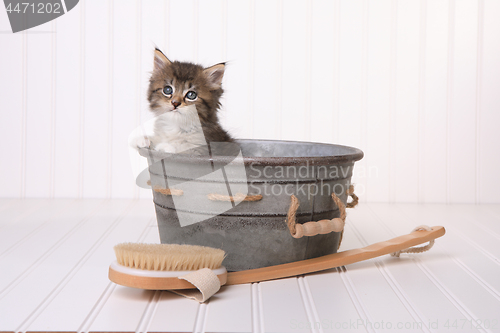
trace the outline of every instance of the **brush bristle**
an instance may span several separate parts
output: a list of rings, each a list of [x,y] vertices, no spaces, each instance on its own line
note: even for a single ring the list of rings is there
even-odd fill
[[[215,269],[220,267],[225,256],[225,251],[209,247],[190,245],[166,244],[128,243],[122,243],[114,246],[117,261],[120,265],[144,270],[167,271],[173,271],[196,270],[204,268]]]

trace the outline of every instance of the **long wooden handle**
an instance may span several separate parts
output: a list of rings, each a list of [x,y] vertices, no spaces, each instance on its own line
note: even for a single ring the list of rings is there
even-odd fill
[[[363,248],[349,250],[320,257],[284,264],[243,271],[228,273],[226,285],[242,284],[277,279],[310,273],[350,264],[388,254],[415,246],[432,240],[445,235],[445,229],[441,226],[435,226],[429,231],[421,230],[417,231],[385,241],[373,244]]]

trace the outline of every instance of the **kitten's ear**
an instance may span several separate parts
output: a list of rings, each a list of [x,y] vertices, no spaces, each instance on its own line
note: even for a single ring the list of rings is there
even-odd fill
[[[225,63],[221,63],[204,69],[204,72],[207,78],[209,83],[212,88],[217,89],[221,88],[222,81],[225,68]]]
[[[170,65],[172,63],[171,62],[162,52],[162,51],[157,48],[156,48],[154,52],[154,71],[162,69],[165,67]]]

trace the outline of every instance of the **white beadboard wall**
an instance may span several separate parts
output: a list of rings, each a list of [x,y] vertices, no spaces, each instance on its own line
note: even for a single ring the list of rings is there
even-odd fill
[[[496,0],[378,0],[240,0],[82,0],[74,9],[56,20],[24,32],[12,34],[5,10],[0,9],[0,148],[1,154],[0,197],[31,197],[126,198],[149,197],[150,193],[135,186],[128,155],[127,138],[132,129],[148,116],[146,94],[148,74],[152,67],[152,50],[156,44],[172,59],[195,61],[207,66],[228,60],[224,83],[226,92],[221,113],[223,123],[236,137],[312,141],[351,145],[363,149],[366,157],[356,165],[354,181],[361,199],[372,202],[465,203],[500,203],[500,2]]]

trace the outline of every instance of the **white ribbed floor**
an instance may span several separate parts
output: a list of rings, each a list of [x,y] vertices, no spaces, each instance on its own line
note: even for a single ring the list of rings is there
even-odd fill
[[[251,332],[416,331],[421,332],[500,331],[500,205],[424,205],[402,204],[362,204],[348,211],[346,230],[341,250],[359,247],[408,233],[419,224],[444,225],[447,231],[430,252],[417,255],[402,255],[399,259],[388,256],[316,274],[256,284],[225,287],[204,305],[166,292],[143,291],[115,285],[107,279],[108,264],[114,259],[113,245],[125,241],[159,242],[152,202],[142,200],[16,200],[0,199],[0,331],[101,331],[140,332],[153,331],[196,332]]]

